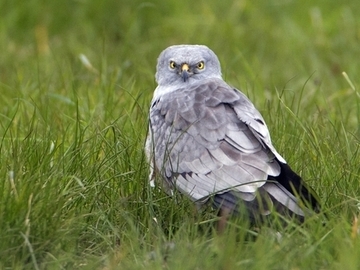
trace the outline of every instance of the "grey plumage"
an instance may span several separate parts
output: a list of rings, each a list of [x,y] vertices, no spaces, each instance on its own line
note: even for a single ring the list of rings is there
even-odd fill
[[[317,201],[304,185],[303,181],[287,166],[285,161],[273,146],[268,129],[262,116],[246,96],[223,81],[218,57],[207,46],[193,45],[179,45],[167,48],[159,56],[156,75],[157,85],[150,109],[150,127],[146,145],[146,152],[151,167],[150,180],[154,180],[157,173],[162,180],[162,185],[170,195],[175,188],[194,201],[203,203],[215,196],[214,205],[220,208],[224,206],[233,212],[237,211],[238,204],[244,202],[252,219],[256,214],[265,215],[270,214],[271,207],[280,212],[290,211],[291,214],[303,217],[305,213],[299,199],[295,196],[296,192],[316,208]],[[261,211],[259,198],[269,204]]]

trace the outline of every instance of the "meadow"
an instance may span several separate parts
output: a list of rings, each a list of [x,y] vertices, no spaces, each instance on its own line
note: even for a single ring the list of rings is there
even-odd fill
[[[205,0],[194,1],[126,0],[80,1],[2,0],[0,7],[0,269],[355,269],[360,269],[360,130],[360,44],[360,6],[356,0],[336,1],[332,0],[306,1],[282,0],[267,1]],[[204,44],[213,49],[220,59],[224,80],[246,93],[266,119],[275,148],[318,194],[328,219],[324,225],[319,217],[310,218],[302,227],[290,222],[278,238],[268,226],[259,231],[249,230],[245,220],[231,221],[224,235],[218,235],[213,227],[217,216],[209,209],[196,214],[193,204],[183,197],[170,198],[158,188],[149,188],[148,169],[143,149],[148,123],[148,109],[156,84],[154,79],[156,60],[160,52],[170,44]]]

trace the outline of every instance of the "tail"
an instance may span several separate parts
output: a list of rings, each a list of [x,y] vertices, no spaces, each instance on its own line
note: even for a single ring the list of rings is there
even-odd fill
[[[289,192],[297,198],[299,198],[304,205],[311,210],[315,212],[320,212],[320,205],[318,197],[313,189],[306,185],[306,184],[299,175],[298,175],[291,169],[289,165],[279,162],[281,169],[281,174],[275,177],[271,176],[268,177],[268,180],[272,180],[276,183],[278,183],[283,187]]]
[[[320,204],[316,194],[311,188],[307,186],[300,176],[295,173],[288,165],[279,162],[281,169],[280,175],[276,176],[268,176],[268,182],[258,189],[257,193],[247,193],[236,191],[230,191],[215,195],[212,200],[213,205],[216,209],[225,210],[234,215],[245,215],[249,217],[251,223],[257,223],[267,217],[274,210],[284,216],[288,216],[293,217],[303,222],[308,212],[320,212]]]

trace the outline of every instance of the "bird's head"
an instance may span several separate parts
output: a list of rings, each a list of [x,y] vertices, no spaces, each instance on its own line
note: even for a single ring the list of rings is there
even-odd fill
[[[173,46],[170,46],[161,53],[158,59],[157,70],[155,77],[158,84],[164,86],[174,85],[178,86],[204,79],[211,78],[221,78],[221,70],[219,61],[214,52],[207,47],[202,45],[177,45]]]

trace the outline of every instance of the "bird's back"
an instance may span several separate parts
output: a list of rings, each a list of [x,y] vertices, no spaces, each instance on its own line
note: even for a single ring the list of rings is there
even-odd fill
[[[257,214],[268,215],[271,207],[281,213],[286,212],[301,217],[305,215],[301,201],[309,201],[309,207],[318,208],[318,201],[307,188],[300,177],[292,171],[285,161],[276,151],[272,144],[265,121],[246,96],[232,88],[220,79],[209,79],[195,84],[191,84],[170,93],[161,96],[153,100],[150,111],[150,125],[151,133],[148,139],[151,143],[153,165],[162,177],[167,188],[179,190],[195,201],[205,202],[211,198],[216,207],[226,207],[236,212],[240,203],[246,206],[250,216]]]

